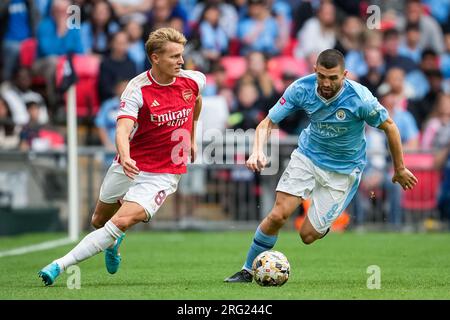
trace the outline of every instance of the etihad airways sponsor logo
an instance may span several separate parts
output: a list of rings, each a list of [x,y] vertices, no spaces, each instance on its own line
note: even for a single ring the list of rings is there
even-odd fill
[[[180,126],[187,122],[188,118],[188,117],[192,111],[192,109],[187,109],[185,108],[179,111],[173,111],[161,114],[151,114],[150,117],[152,122],[156,122],[158,126],[165,124],[169,126]]]

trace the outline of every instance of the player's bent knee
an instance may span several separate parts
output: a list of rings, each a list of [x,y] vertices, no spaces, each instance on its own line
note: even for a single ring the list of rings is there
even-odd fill
[[[124,232],[130,228],[134,225],[142,221],[143,220],[137,219],[134,217],[113,217],[111,220],[116,226],[119,229]]]
[[[300,236],[303,243],[307,245],[312,244],[316,239],[312,234],[308,233],[300,233]]]
[[[279,226],[283,226],[287,219],[286,214],[285,216],[281,210],[273,209],[269,215],[268,218],[272,225]]]
[[[95,213],[92,217],[91,221],[91,225],[95,228],[98,229],[103,227],[106,222],[107,221],[102,221],[104,220],[97,215]]]

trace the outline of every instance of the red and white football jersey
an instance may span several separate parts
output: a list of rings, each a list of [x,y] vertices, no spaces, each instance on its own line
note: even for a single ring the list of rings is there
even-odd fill
[[[129,118],[135,120],[135,126],[130,138],[130,156],[135,162],[140,171],[155,173],[163,173],[180,174],[186,172],[186,165],[189,154],[190,144],[190,136],[193,123],[194,108],[196,99],[205,86],[206,78],[200,71],[182,70],[172,83],[163,85],[156,82],[149,71],[144,72],[131,80],[122,95],[117,120],[121,118]]]

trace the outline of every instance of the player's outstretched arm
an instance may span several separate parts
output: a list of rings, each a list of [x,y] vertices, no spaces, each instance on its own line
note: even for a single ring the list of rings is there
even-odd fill
[[[418,180],[405,166],[404,164],[402,148],[401,140],[399,131],[396,125],[392,119],[388,118],[386,121],[381,124],[378,128],[384,131],[387,138],[390,151],[393,161],[394,170],[394,174],[392,180],[393,184],[397,182],[401,185],[404,190],[408,190],[413,188],[417,184]]]
[[[120,158],[120,162],[123,167],[124,172],[129,178],[134,179],[135,175],[139,174],[139,170],[136,166],[136,162],[130,158],[130,146],[129,142],[131,133],[134,128],[134,120],[127,118],[121,118],[117,120],[116,131],[116,145]]]
[[[264,146],[270,135],[272,130],[275,126],[275,125],[268,116],[260,122],[256,129],[254,140],[253,149],[252,153],[246,163],[247,167],[254,172],[263,170],[267,163],[267,160],[263,150]]]

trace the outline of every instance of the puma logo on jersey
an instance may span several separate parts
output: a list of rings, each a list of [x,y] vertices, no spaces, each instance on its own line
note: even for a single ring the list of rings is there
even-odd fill
[[[155,107],[160,105],[160,103],[155,99],[151,105],[151,107]]]

